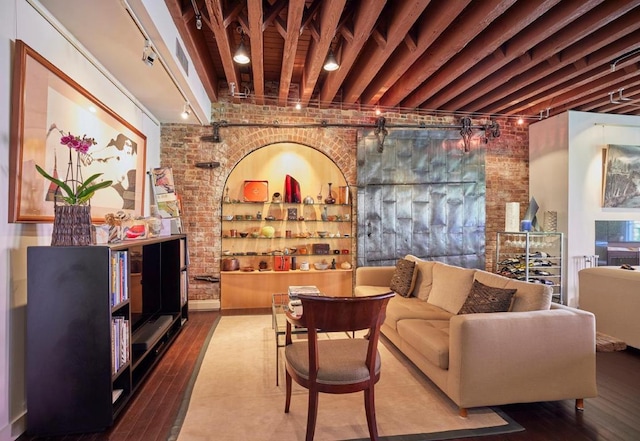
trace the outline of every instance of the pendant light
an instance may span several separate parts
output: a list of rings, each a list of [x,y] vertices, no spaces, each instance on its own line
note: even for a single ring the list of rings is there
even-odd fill
[[[249,64],[250,60],[248,52],[244,44],[244,33],[239,26],[239,31],[241,35],[241,40],[239,45],[232,59],[239,64]]]
[[[323,67],[325,71],[334,71],[338,69],[340,67],[337,61],[333,52],[332,48],[330,48],[326,59]]]

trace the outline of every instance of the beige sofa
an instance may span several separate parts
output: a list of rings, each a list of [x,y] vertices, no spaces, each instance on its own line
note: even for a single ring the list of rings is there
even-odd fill
[[[627,345],[636,348],[640,348],[640,322],[639,318],[640,308],[640,268],[636,267],[635,271],[621,269],[617,267],[596,267],[580,270],[578,274],[579,280],[579,308],[593,313],[596,318],[596,329],[600,332],[624,341]]]
[[[383,334],[460,407],[460,414],[466,416],[467,408],[515,403],[575,399],[577,408],[582,409],[583,399],[597,396],[595,362],[595,320],[593,314],[557,304],[551,304],[551,289],[547,286],[518,281],[480,270],[461,268],[431,261],[424,261],[408,255],[405,259],[415,261],[416,273],[415,285],[407,298],[397,295],[389,302],[385,321],[381,329]],[[492,287],[517,289],[506,312],[458,314],[475,280]],[[395,266],[361,267],[356,269],[355,296],[361,296],[388,291]]]

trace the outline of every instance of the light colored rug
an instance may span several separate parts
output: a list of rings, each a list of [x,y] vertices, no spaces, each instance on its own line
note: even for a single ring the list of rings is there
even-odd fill
[[[303,440],[305,435],[307,412],[307,391],[294,383],[290,413],[285,414],[284,362],[281,355],[279,368],[280,386],[276,386],[275,336],[271,326],[271,316],[225,316],[220,319],[208,344],[190,394],[186,398],[170,439],[181,441],[228,440]],[[524,429],[513,421],[489,408],[471,409],[467,419],[458,416],[458,409],[445,395],[401,355],[397,358],[395,348],[387,343],[379,345],[382,361],[382,376],[376,387],[376,411],[379,434],[387,440],[429,440],[457,438],[519,431]],[[364,410],[363,393],[339,395],[320,394],[315,440],[342,440],[369,439]],[[335,334],[328,338],[338,338]]]

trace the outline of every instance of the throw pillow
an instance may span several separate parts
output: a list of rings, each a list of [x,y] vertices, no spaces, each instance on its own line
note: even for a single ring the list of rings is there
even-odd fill
[[[463,305],[458,314],[484,313],[499,312],[508,312],[512,299],[517,289],[510,289],[496,288],[483,284],[475,279],[466,301]]]
[[[415,262],[404,259],[399,259],[396,264],[396,267],[390,283],[390,289],[403,297],[409,297],[413,290],[415,283],[416,275],[415,266]]]

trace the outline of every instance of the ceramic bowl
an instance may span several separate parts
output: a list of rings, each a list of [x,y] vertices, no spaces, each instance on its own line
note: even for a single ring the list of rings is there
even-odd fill
[[[234,219],[234,216],[232,215],[224,215],[223,218],[224,220],[229,221]]]
[[[322,238],[324,238],[328,235],[327,231],[317,231],[318,236]]]
[[[318,270],[326,270],[329,268],[329,264],[327,263],[317,262],[313,264],[315,269]]]
[[[249,233],[247,232],[240,232],[239,235],[244,238],[245,237],[247,237]]]

